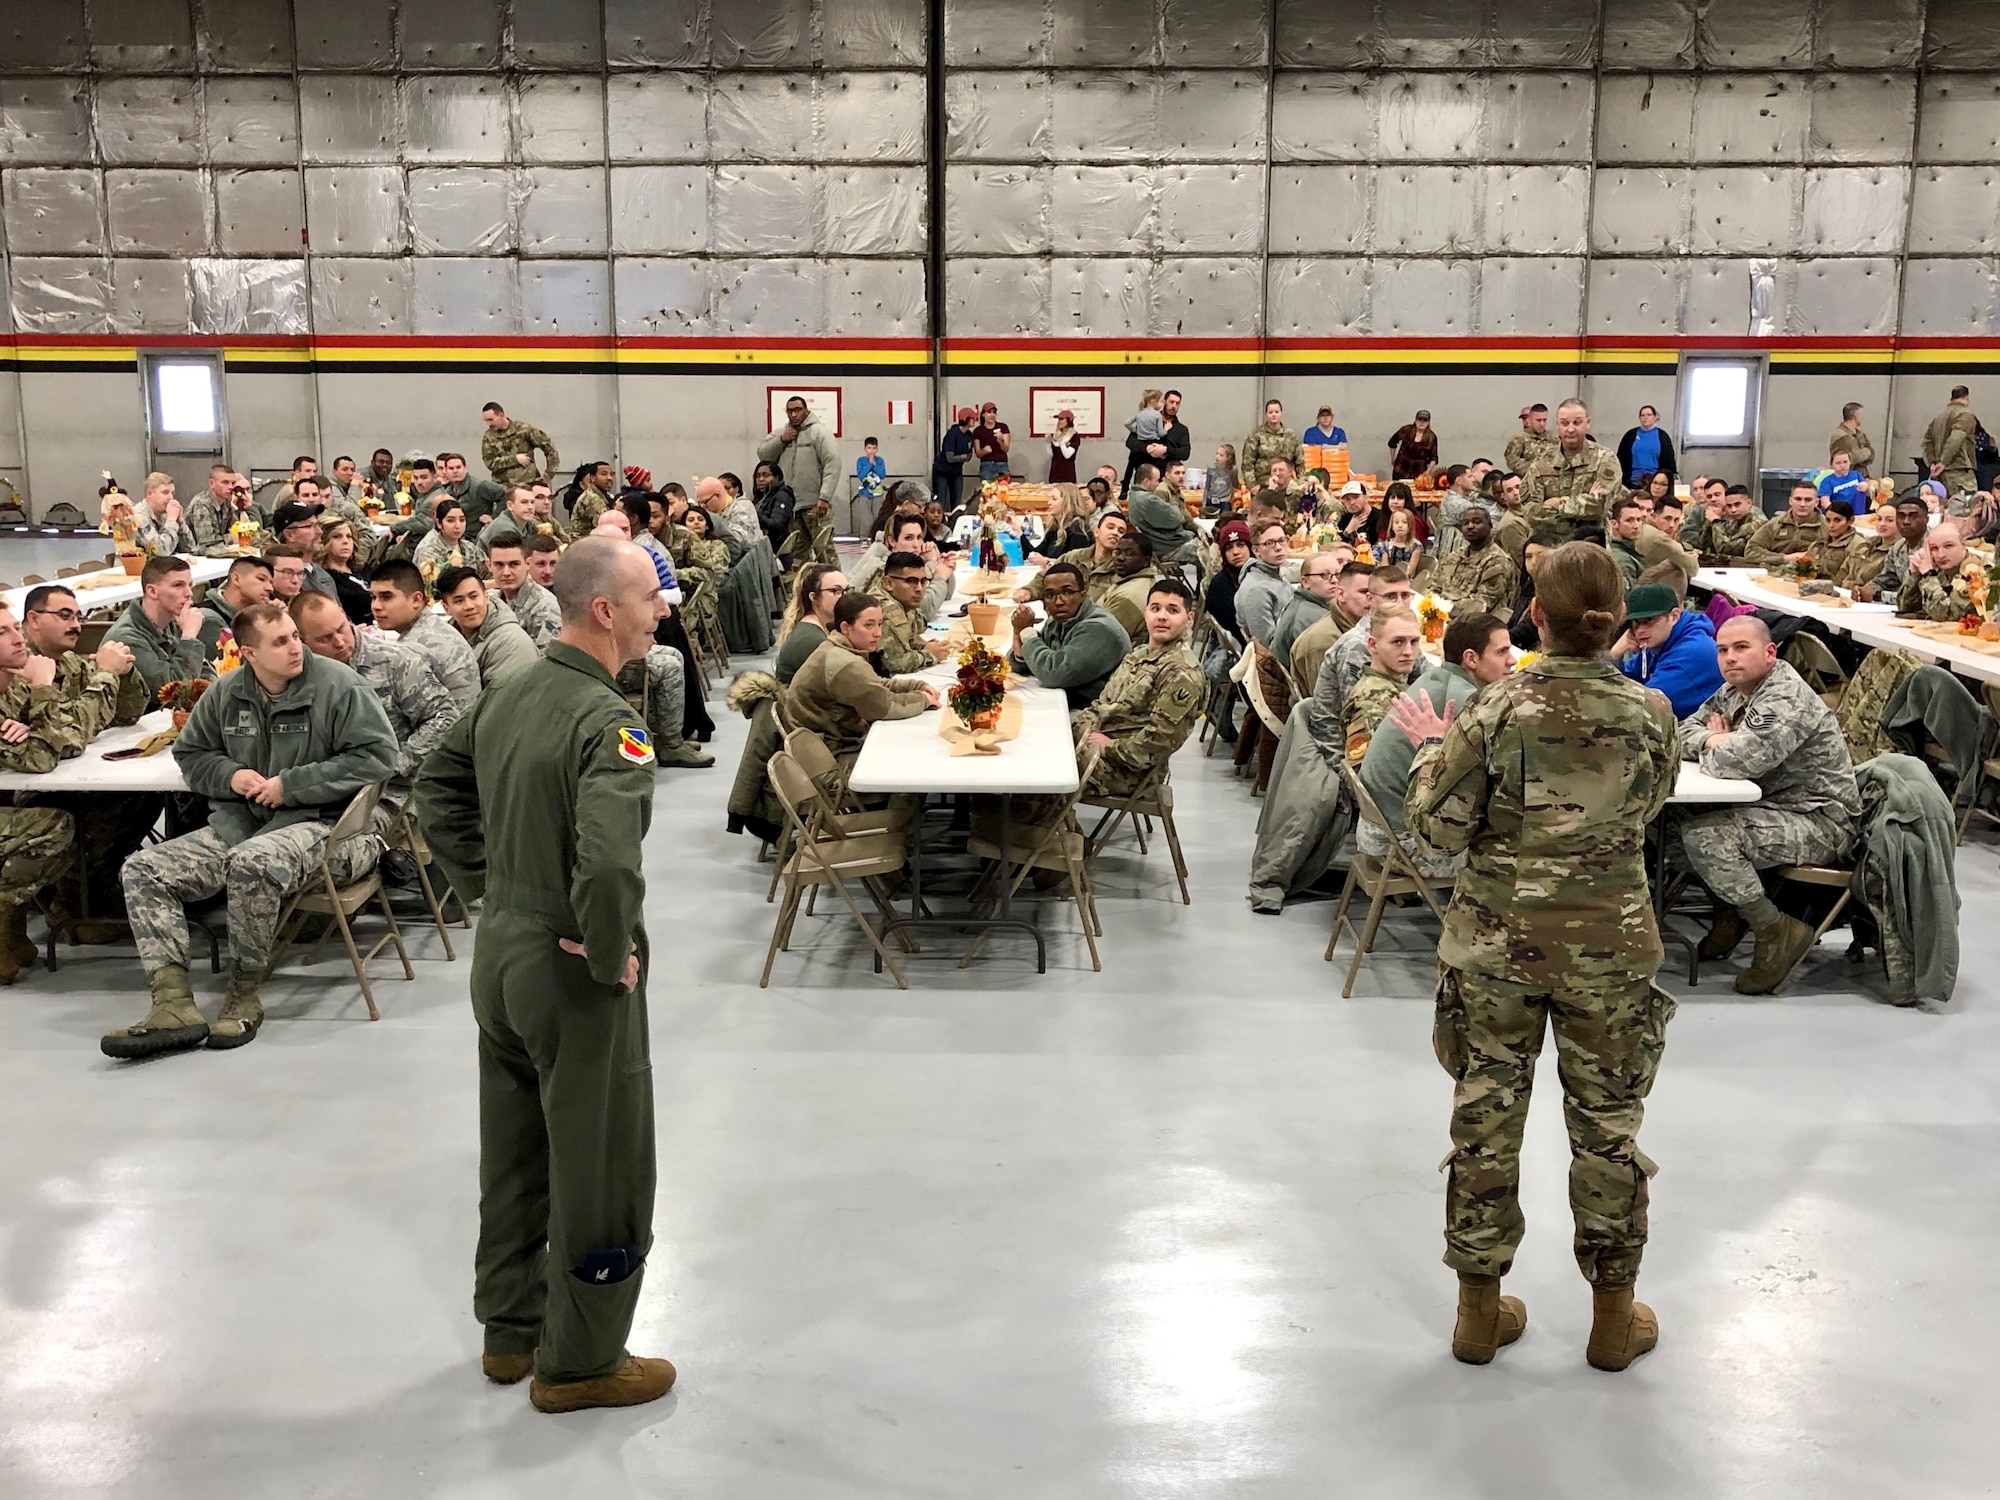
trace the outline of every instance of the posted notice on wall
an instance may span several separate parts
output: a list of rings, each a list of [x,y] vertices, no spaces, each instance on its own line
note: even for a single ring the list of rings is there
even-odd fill
[[[1032,387],[1030,391],[1030,435],[1037,437],[1050,436],[1055,430],[1057,413],[1064,410],[1071,411],[1075,429],[1080,437],[1101,438],[1105,431],[1105,387]]]
[[[787,425],[785,409],[789,401],[795,398],[803,400],[812,414],[837,438],[842,437],[841,416],[841,387],[785,387],[767,386],[768,430],[775,431]]]
[[[887,404],[887,421],[890,426],[915,425],[915,403],[911,400],[889,400]]]

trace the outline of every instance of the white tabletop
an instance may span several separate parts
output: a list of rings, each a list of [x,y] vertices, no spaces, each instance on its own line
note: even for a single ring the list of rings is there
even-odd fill
[[[1694,761],[1683,760],[1680,765],[1674,794],[1670,799],[1670,803],[1685,805],[1743,804],[1761,801],[1761,790],[1754,781],[1719,778],[1706,773]]]
[[[1771,609],[1788,615],[1818,620],[1837,633],[1854,633],[1857,623],[1890,620],[1894,614],[1893,603],[1850,603],[1843,607],[1794,596],[1768,587],[1767,580],[1752,576],[1765,570],[1749,568],[1703,568],[1697,572],[1694,581],[1697,586],[1723,593],[1740,602]],[[1850,597],[1843,590],[1840,597]]]
[[[41,775],[0,771],[0,791],[147,793],[184,792],[188,790],[170,748],[154,755],[113,762],[103,759],[108,753],[132,747],[148,735],[171,727],[171,714],[163,709],[143,716],[135,725],[108,729],[91,742],[78,757],[61,762],[53,771]]]
[[[1768,590],[1750,578],[1751,569],[1702,569],[1694,582],[1736,599],[1789,614],[1819,620],[1829,628],[1874,648],[1906,649],[1925,661],[1939,663],[1978,681],[2000,683],[2000,658],[1975,651],[1948,639],[1937,639],[1916,633],[1908,622],[1897,618],[1892,603],[1853,604],[1845,608],[1831,608]]]
[[[952,743],[941,734],[939,713],[950,713],[949,707],[900,720],[878,722],[871,727],[848,781],[853,790],[870,793],[1066,794],[1077,789],[1079,774],[1065,693],[1016,678],[1009,694],[1021,702],[1022,720],[1019,736],[1003,743],[998,754],[952,756]],[[943,693],[951,682],[956,667],[947,665],[919,674]]]
[[[1872,618],[1854,623],[1849,632],[1856,640],[1873,647],[1906,649],[1924,661],[1943,664],[1955,672],[1982,682],[2000,683],[2000,658],[1974,651],[1949,639],[1938,639],[1918,634],[1904,621],[1892,618]]]
[[[94,611],[122,606],[140,598],[141,587],[139,578],[131,577],[115,584],[76,591],[79,607],[86,615]],[[226,575],[234,559],[195,556],[187,558],[195,583],[211,582]],[[22,612],[27,596],[36,585],[28,585],[4,591],[4,598],[9,609],[17,615]],[[49,578],[47,584],[70,587],[71,579]]]

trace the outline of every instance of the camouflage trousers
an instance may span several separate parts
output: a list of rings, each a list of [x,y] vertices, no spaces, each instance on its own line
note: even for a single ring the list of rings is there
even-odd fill
[[[1681,864],[1694,873],[1718,900],[1740,909],[1760,901],[1766,895],[1758,871],[1782,865],[1830,863],[1850,853],[1853,839],[1847,828],[1827,817],[1754,804],[1695,812],[1673,808],[1670,828],[1680,836],[1668,844],[1670,858],[1678,846]]]
[[[67,871],[74,835],[74,821],[68,812],[52,807],[20,807],[0,810],[0,907],[31,904],[39,890],[59,879]]]
[[[331,824],[306,822],[266,831],[231,847],[209,827],[139,851],[126,862],[122,876],[128,914],[143,967],[148,974],[168,965],[188,966],[188,938],[185,905],[226,891],[231,962],[240,969],[258,971],[268,968],[284,901],[321,862]],[[342,883],[359,878],[373,868],[381,850],[378,839],[372,833],[348,840],[327,855],[334,878]]]
[[[1447,1160],[1446,1265],[1466,1273],[1506,1275],[1526,1229],[1519,1203],[1519,1161],[1535,1068],[1546,1024],[1554,1030],[1572,1160],[1569,1178],[1576,1261],[1592,1284],[1628,1282],[1636,1277],[1647,1236],[1648,1180],[1657,1169],[1636,1147],[1645,1099],[1652,1087],[1675,1002],[1646,976],[1609,976],[1550,991],[1444,967],[1436,1000],[1433,1048],[1456,1084],[1451,1123],[1454,1150]]]
[[[627,663],[618,675],[617,682],[622,693],[637,694],[643,684],[646,694],[645,718],[657,753],[675,747],[684,739],[685,705],[685,662],[679,651],[670,646],[653,645],[643,659]]]
[[[838,564],[834,542],[834,526],[831,511],[826,516],[815,519],[808,509],[798,513],[778,550],[779,554],[789,559],[789,568],[793,571],[810,563]]]
[[[161,795],[80,793],[72,794],[26,794],[23,800],[30,805],[58,809],[73,818],[77,842],[83,850],[90,911],[96,916],[115,916],[122,907],[120,871],[126,858],[141,847],[165,810],[166,798]],[[65,886],[66,897],[74,886]]]

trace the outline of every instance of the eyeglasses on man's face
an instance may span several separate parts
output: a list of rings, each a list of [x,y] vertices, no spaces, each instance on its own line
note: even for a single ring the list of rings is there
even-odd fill
[[[48,615],[65,622],[75,622],[81,619],[81,609],[73,608],[42,609],[29,611],[29,613]]]

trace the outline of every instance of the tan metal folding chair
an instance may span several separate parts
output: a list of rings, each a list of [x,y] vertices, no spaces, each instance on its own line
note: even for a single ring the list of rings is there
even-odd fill
[[[1343,760],[1338,768],[1349,795],[1354,796],[1362,820],[1378,829],[1386,839],[1387,854],[1379,859],[1356,850],[1335,909],[1332,932],[1322,961],[1331,962],[1343,929],[1355,936],[1355,950],[1342,991],[1342,998],[1350,998],[1362,958],[1371,951],[1388,897],[1417,894],[1442,925],[1445,913],[1433,892],[1453,890],[1455,878],[1426,877],[1420,872],[1351,766]],[[1357,933],[1346,913],[1358,887],[1369,895],[1370,907],[1364,926]]]
[[[325,855],[345,841],[368,833],[384,786],[376,783],[357,794],[330,831],[319,865],[289,899],[278,923],[276,945],[265,973],[266,980],[276,968],[307,915],[328,917],[328,924],[308,955],[307,963],[315,962],[329,937],[337,930],[343,940],[372,1022],[380,1017],[365,966],[392,942],[401,961],[406,981],[416,977],[377,872],[345,885],[335,881]],[[389,929],[364,955],[356,945],[350,921],[371,899],[377,903]]]
[[[894,801],[887,809],[869,810],[858,808],[847,788],[847,770],[840,765],[817,732],[799,726],[784,731],[785,749],[828,799],[822,816],[839,832],[852,835],[891,831],[905,833],[911,820],[912,803]],[[789,828],[782,831],[767,897],[768,905],[774,898],[792,842]],[[813,897],[808,896],[807,915],[813,915]]]
[[[1131,819],[1142,856],[1149,852],[1144,819],[1157,819],[1166,838],[1183,905],[1191,904],[1187,862],[1178,836],[1169,768],[1165,761],[1155,766],[1129,795],[1090,789],[1086,780],[1079,801],[1081,806],[1104,811],[1086,838],[1085,865],[1093,863],[1127,817]]]
[[[384,835],[385,847],[409,852],[417,867],[420,887],[432,920],[441,939],[448,961],[456,961],[444,913],[444,903],[455,900],[460,904],[464,927],[468,930],[473,926],[469,907],[447,880],[442,893],[437,892],[431,882],[429,872],[431,854],[418,823],[408,805],[400,807]]]
[[[759,985],[767,988],[777,952],[789,949],[790,937],[806,891],[828,883],[838,891],[900,989],[909,985],[856,899],[850,881],[867,888],[885,924],[894,917],[878,882],[906,867],[906,842],[900,833],[878,831],[849,836],[827,821],[824,795],[787,751],[774,753],[768,769],[771,785],[783,808],[793,836],[793,847],[782,863],[785,889]]]
[[[1823,641],[1806,631],[1798,631],[1793,634],[1781,654],[1800,674],[1815,693],[1831,708],[1837,709],[1847,684],[1848,675]]]
[[[1839,919],[1851,900],[1854,868],[1815,866],[1780,866],[1769,872],[1776,879],[1806,885],[1839,889],[1840,895],[1815,930],[1812,943],[1794,960],[1770,991],[1773,996],[1781,993],[1805,958]]]
[[[1075,810],[1101,754],[1093,750],[1082,769],[1077,790],[1068,795],[1045,823],[1009,818],[1006,848],[1001,848],[998,819],[984,812],[975,816],[967,847],[971,855],[996,862],[975,891],[975,896],[1008,865],[1014,866],[1007,891],[1010,901],[1033,870],[1051,870],[1067,877],[1074,895],[1094,972],[1103,970],[1095,938],[1103,931],[1087,876],[1087,842],[1076,823]],[[977,934],[961,959],[960,968],[970,965],[986,934]]]

